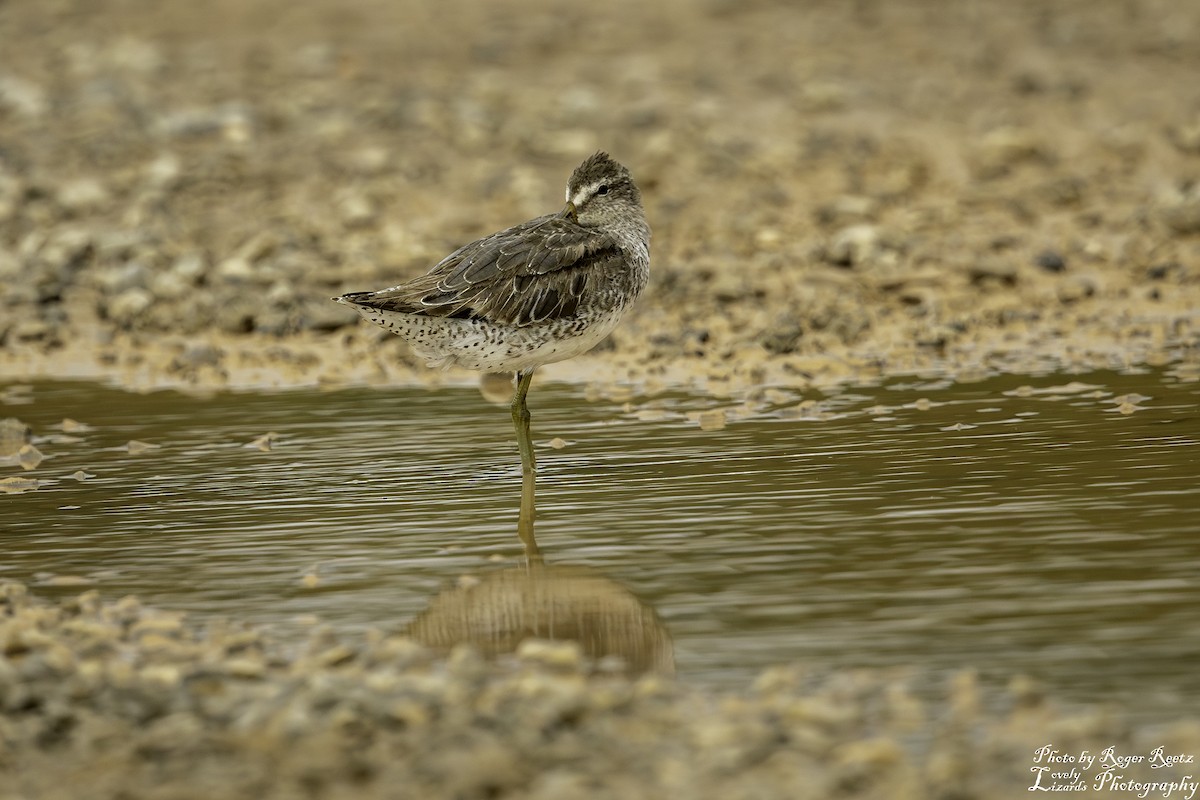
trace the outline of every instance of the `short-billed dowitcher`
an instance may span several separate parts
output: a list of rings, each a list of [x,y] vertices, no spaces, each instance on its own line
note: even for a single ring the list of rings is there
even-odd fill
[[[637,188],[628,170],[601,151],[583,161],[569,177],[564,210],[524,222],[459,248],[421,277],[385,290],[347,294],[333,299],[354,308],[366,319],[402,336],[430,366],[460,366],[488,372],[515,372],[517,384],[511,408],[522,459],[523,486],[520,531],[528,546],[532,541],[533,489],[536,472],[526,397],[535,368],[587,352],[611,333],[648,282],[650,233]]]

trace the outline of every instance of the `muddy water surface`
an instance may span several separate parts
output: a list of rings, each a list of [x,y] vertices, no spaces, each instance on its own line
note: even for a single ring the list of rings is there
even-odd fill
[[[531,399],[540,466],[537,537],[550,562],[587,567],[622,584],[658,611],[673,639],[681,680],[737,687],[770,663],[801,662],[820,672],[862,666],[910,668],[917,687],[935,684],[950,670],[974,666],[993,690],[1016,673],[1031,675],[1065,702],[1113,700],[1152,720],[1200,705],[1194,670],[1200,651],[1200,386],[1155,371],[987,379],[968,385],[898,378],[829,397],[774,388],[747,402],[681,394],[599,400],[578,386],[536,384]],[[0,577],[31,582],[44,594],[67,594],[91,585],[112,597],[134,592],[147,603],[187,611],[192,618],[232,617],[300,633],[319,620],[344,629],[402,629],[450,582],[517,563],[518,458],[507,412],[469,389],[298,391],[192,397],[173,392],[133,394],[89,384],[48,383],[0,389],[0,414],[30,424],[43,461],[33,470],[3,465],[0,477],[38,478],[37,490],[0,496]],[[251,444],[270,431],[277,435],[268,451]],[[64,432],[64,417],[88,426]]]

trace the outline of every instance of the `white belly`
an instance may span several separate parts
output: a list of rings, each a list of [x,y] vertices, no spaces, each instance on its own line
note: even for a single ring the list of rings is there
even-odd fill
[[[623,315],[623,309],[586,320],[559,320],[531,326],[499,326],[481,321],[434,317],[381,310],[363,306],[354,306],[365,319],[394,332],[409,342],[415,352],[432,367],[458,366],[488,372],[524,372],[543,365],[575,357],[593,348],[613,331]]]

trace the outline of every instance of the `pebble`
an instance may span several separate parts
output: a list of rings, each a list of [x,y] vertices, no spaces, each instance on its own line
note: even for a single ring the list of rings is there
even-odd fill
[[[107,310],[109,318],[120,325],[127,326],[131,324],[154,303],[154,297],[147,289],[137,288],[130,288],[120,293],[109,302]]]
[[[360,228],[373,225],[376,220],[376,211],[374,203],[366,196],[359,194],[355,194],[345,197],[338,205],[338,211],[343,224],[349,228]]]
[[[227,281],[246,283],[255,282],[255,270],[251,261],[246,257],[239,255],[225,259],[218,264],[216,270],[217,278]]]
[[[79,178],[61,185],[57,194],[57,201],[64,210],[74,214],[84,213],[102,208],[110,201],[109,193],[101,182],[92,178]]]
[[[36,469],[45,457],[33,444],[26,444],[19,449],[16,455],[17,462],[25,471]]]
[[[867,224],[857,224],[842,229],[835,234],[829,246],[827,259],[833,264],[851,267],[873,263],[882,250],[882,234],[878,226]]]
[[[0,109],[4,109],[29,118],[37,118],[42,116],[49,110],[49,104],[45,90],[36,83],[14,75],[2,74],[0,78]]]
[[[123,292],[133,289],[145,290],[150,282],[152,274],[149,268],[143,262],[136,260],[130,260],[117,265],[102,269],[97,271],[93,278],[95,285],[109,294],[120,296]]]
[[[562,670],[577,672],[583,668],[583,656],[580,647],[574,642],[558,642],[533,639],[525,639],[517,648],[516,656],[521,662]]]
[[[1180,235],[1189,235],[1200,233],[1200,188],[1193,186],[1186,192],[1180,192],[1171,196],[1163,205],[1159,213],[1162,220],[1169,229]]]
[[[1053,250],[1046,250],[1039,253],[1034,260],[1035,265],[1042,269],[1052,273],[1059,273],[1066,269],[1066,262],[1062,255]]]
[[[4,478],[0,478],[0,493],[11,494],[19,494],[31,491],[36,491],[40,485],[40,481],[36,479],[12,476]]]
[[[225,357],[225,351],[207,342],[198,342],[190,344],[179,354],[172,359],[171,368],[178,371],[194,371],[206,367],[217,367],[221,365]]]
[[[275,442],[279,439],[279,434],[275,432],[267,432],[244,446],[248,448],[253,448],[264,452],[268,452],[272,450]]]
[[[194,282],[178,272],[173,270],[156,274],[151,282],[150,291],[157,300],[179,300],[185,297],[195,289]]]

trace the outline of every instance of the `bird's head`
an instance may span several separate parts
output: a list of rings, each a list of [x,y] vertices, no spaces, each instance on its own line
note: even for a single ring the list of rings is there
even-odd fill
[[[621,228],[639,224],[644,226],[644,212],[642,208],[640,193],[628,169],[611,158],[607,153],[598,152],[581,163],[573,172],[568,182],[566,192],[567,205],[563,213],[574,218],[583,226]]]

